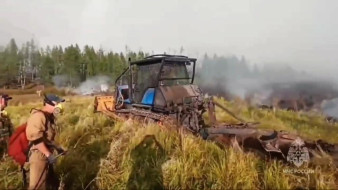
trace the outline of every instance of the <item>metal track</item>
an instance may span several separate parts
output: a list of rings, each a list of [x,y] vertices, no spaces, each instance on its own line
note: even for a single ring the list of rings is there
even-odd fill
[[[131,114],[135,116],[141,116],[141,117],[153,119],[153,120],[161,122],[169,122],[176,123],[175,118],[171,117],[168,115],[160,114],[152,112],[147,110],[136,109],[132,108],[134,109],[123,109],[115,111],[115,113],[120,114]]]

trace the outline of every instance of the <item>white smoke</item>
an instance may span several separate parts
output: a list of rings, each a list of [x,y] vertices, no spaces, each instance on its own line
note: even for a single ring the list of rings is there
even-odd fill
[[[321,106],[322,109],[324,114],[328,116],[335,117],[333,118],[338,118],[338,98],[334,98],[336,99],[328,100],[324,100]]]
[[[254,66],[250,67],[244,57],[240,58],[235,57],[211,57],[205,56],[202,60],[202,67],[197,69],[197,84],[201,87],[203,91],[207,92],[213,95],[223,96],[228,99],[239,97],[246,100],[252,105],[273,105],[276,101],[281,100],[289,101],[290,100],[299,100],[305,103],[304,109],[319,108],[322,101],[338,97],[337,83],[332,76],[320,76],[296,70],[289,66],[278,64],[270,64],[263,67]],[[329,110],[330,114],[337,113],[330,109]]]
[[[66,75],[56,75],[52,77],[53,82],[55,86],[59,88],[66,87],[67,85],[68,79]]]
[[[110,81],[111,79],[107,76],[94,76],[96,77],[92,77],[81,83],[77,89],[75,89],[75,93],[86,95],[97,93],[106,92],[109,90]]]

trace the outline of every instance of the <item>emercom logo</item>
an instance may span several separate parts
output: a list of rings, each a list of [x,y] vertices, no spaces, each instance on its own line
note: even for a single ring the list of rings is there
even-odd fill
[[[307,163],[310,161],[309,152],[303,140],[298,137],[291,145],[289,149],[287,157],[287,161],[294,164],[294,165],[298,167],[302,166],[304,162],[308,162]]]

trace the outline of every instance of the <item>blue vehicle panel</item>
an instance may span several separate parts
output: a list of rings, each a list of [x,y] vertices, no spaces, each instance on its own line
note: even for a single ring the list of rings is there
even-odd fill
[[[148,88],[144,95],[141,103],[144,104],[149,105],[153,105],[155,93],[155,89],[153,88]]]

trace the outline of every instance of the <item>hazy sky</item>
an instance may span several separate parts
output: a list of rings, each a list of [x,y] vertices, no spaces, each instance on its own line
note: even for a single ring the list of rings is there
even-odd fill
[[[64,46],[77,42],[80,46],[87,44],[108,50],[123,51],[126,44],[133,50],[153,51],[157,53],[167,52],[171,49],[179,49],[182,45],[188,55],[200,56],[206,53],[224,55],[234,54],[239,56],[243,55],[252,63],[283,63],[329,75],[334,75],[338,67],[338,1],[334,0],[244,0],[143,0],[20,0],[0,0],[0,44],[6,44],[12,36],[20,43],[34,37],[41,46],[60,44]]]

